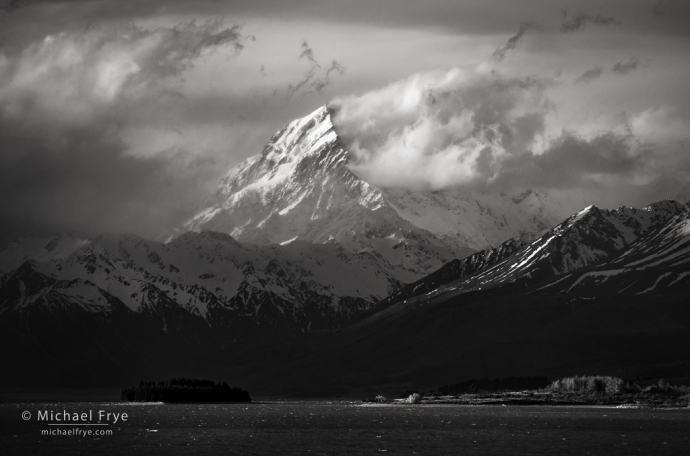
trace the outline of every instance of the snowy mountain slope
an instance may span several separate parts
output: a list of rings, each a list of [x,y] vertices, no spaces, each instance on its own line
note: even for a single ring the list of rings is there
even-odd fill
[[[601,265],[582,271],[576,271],[547,283],[538,290],[546,290],[551,294],[576,295],[590,299],[605,295],[625,294],[630,295],[641,295],[663,293],[681,293],[690,298],[690,202],[683,207],[681,211],[659,227],[630,245],[609,261]]]
[[[446,281],[427,293],[407,299],[398,305],[414,306],[443,301],[463,293],[517,285],[524,288],[579,269],[605,262],[611,261],[621,253],[624,248],[650,235],[683,212],[683,206],[674,201],[669,200],[655,203],[643,209],[637,209],[622,207],[615,210],[603,210],[590,206],[573,215],[533,242],[526,245],[499,263],[474,274]]]
[[[113,312],[124,312],[128,310],[123,304],[90,282],[82,279],[61,280],[42,274],[36,270],[36,262],[27,261],[10,273],[4,276],[0,290],[0,317],[7,316],[6,313],[27,311],[32,308],[41,307],[53,313],[67,312],[82,312],[107,315]]]
[[[364,250],[380,254],[408,277],[398,279],[409,282],[416,280],[455,258],[462,258],[476,250],[499,245],[507,239],[518,237],[530,238],[551,227],[570,213],[572,207],[582,207],[582,199],[576,196],[556,198],[538,191],[512,195],[457,191],[427,192],[376,188],[358,177],[349,168],[350,156],[334,130],[328,106],[323,106],[304,118],[296,120],[273,136],[260,155],[251,158],[231,170],[221,181],[216,193],[205,202],[197,214],[165,237],[168,241],[187,231],[213,230],[230,234],[239,241],[263,245],[289,242],[296,239],[312,243],[337,242],[354,253]]]
[[[521,238],[525,240],[532,240],[539,234],[553,227],[583,205],[585,198],[571,191],[567,198],[564,194],[558,198],[540,191],[529,191],[515,194],[463,191],[450,189],[436,192],[411,191],[403,189],[382,189],[384,196],[402,218],[413,224],[445,238],[454,238],[461,243],[476,249],[497,246],[511,238]]]
[[[269,327],[287,325],[301,330],[338,327],[402,285],[393,274],[395,268],[382,257],[367,252],[351,253],[338,244],[313,244],[297,241],[283,246],[275,245],[264,247],[239,243],[228,235],[212,232],[188,232],[166,245],[132,236],[93,239],[74,252],[65,251],[61,257],[42,262],[27,262],[0,278],[0,291],[8,287],[17,270],[28,267],[46,280],[41,287],[24,287],[27,296],[20,300],[14,295],[3,306],[17,310],[25,299],[33,300],[59,289],[62,296],[79,295],[78,289],[88,286],[88,296],[109,296],[133,312],[158,319],[161,327],[182,323],[186,315],[204,322],[208,326],[238,327],[262,325]]]
[[[551,276],[555,276],[610,259],[621,249],[662,224],[680,211],[681,205],[674,201],[663,201],[639,210],[624,207],[614,210],[603,210],[590,206],[570,217],[504,262],[471,278],[468,283],[463,284],[463,288],[479,288],[515,282],[523,277],[535,281],[539,281]]]
[[[303,234],[312,221],[321,219],[334,210],[340,210],[359,205],[371,211],[383,207],[383,199],[379,192],[352,174],[347,167],[347,153],[342,147],[333,128],[328,110],[323,107],[308,116],[294,121],[273,136],[259,156],[251,158],[231,170],[221,181],[217,192],[207,202],[207,207],[184,225],[185,230],[198,231],[203,228],[227,232],[237,239],[268,244],[282,242]],[[317,241],[326,239],[314,238],[308,240]]]

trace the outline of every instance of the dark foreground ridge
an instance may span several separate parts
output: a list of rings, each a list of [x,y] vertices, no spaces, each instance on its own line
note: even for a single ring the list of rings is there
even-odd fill
[[[248,392],[239,388],[229,386],[226,382],[218,383],[208,380],[180,378],[175,378],[169,381],[149,382],[141,381],[138,387],[124,388],[121,393],[121,400],[125,402],[161,402],[182,403],[197,402],[201,403],[218,402],[252,402]]]
[[[392,400],[380,395],[373,399],[366,399],[362,402],[376,403],[433,404],[486,405],[593,405],[616,406],[622,408],[690,408],[690,387],[683,385],[675,387],[662,379],[654,384],[644,386],[639,383],[623,380],[617,377],[603,376],[578,376],[560,379],[543,388],[519,390],[507,388],[502,386],[519,380],[523,382],[533,383],[542,379],[538,377],[513,378],[498,380],[473,380],[455,385],[441,387],[438,391],[422,394],[414,392],[408,396]]]

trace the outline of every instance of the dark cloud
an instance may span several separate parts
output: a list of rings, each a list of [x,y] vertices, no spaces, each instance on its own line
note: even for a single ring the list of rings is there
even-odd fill
[[[639,60],[633,57],[627,62],[619,62],[614,65],[611,69],[612,72],[619,75],[625,75],[632,71],[636,70],[640,64]]]
[[[504,188],[532,186],[538,188],[584,188],[597,182],[595,178],[600,176],[619,177],[630,176],[647,165],[647,152],[635,154],[631,147],[631,140],[630,136],[606,132],[591,138],[582,138],[565,131],[561,136],[555,139],[543,153],[539,154],[528,152],[512,156],[502,164],[499,177],[492,182],[494,188]]]
[[[8,12],[12,12],[16,10],[21,7],[25,3],[24,0],[10,0],[6,2],[5,2],[0,9],[5,11]]]
[[[658,0],[652,4],[652,11],[654,15],[661,16],[666,16],[669,10],[676,9],[684,3],[683,0]]]
[[[207,49],[226,49],[233,55],[242,50],[244,40],[239,26],[226,26],[217,20],[203,23],[192,22],[150,30],[129,24],[95,26],[86,31],[54,35],[26,46],[20,53],[7,57],[0,55],[0,169],[13,171],[0,174],[2,242],[18,235],[37,235],[69,230],[92,232],[131,232],[152,236],[178,221],[197,205],[206,194],[208,181],[217,175],[217,160],[203,150],[190,153],[180,148],[166,149],[146,157],[131,150],[122,137],[127,128],[146,126],[151,117],[162,119],[187,99],[176,88],[180,78]]]
[[[369,25],[399,29],[431,28],[471,35],[501,35],[513,32],[516,18],[523,18],[545,25],[552,24],[565,4],[582,11],[602,11],[597,17],[606,18],[612,15],[637,32],[664,35],[690,35],[686,19],[690,13],[690,2],[669,0],[663,3],[664,20],[649,20],[653,1],[605,0],[566,0],[560,3],[549,0],[524,0],[519,2],[502,0],[484,0],[480,2],[459,2],[455,0],[429,0],[422,2],[415,0],[349,0],[345,2],[314,0],[235,0],[226,2],[214,0],[107,0],[96,2],[89,0],[26,0],[27,5],[14,13],[27,11],[26,15],[14,14],[12,20],[0,25],[0,29],[12,35],[14,42],[30,35],[33,39],[64,29],[65,25],[81,27],[92,22],[149,18],[165,15],[176,17],[187,15],[202,17],[228,17],[250,23],[257,18],[268,18],[286,23],[293,21],[322,23],[326,28],[332,25]]]
[[[597,79],[603,75],[604,71],[602,67],[597,66],[584,71],[582,75],[581,75],[572,82],[576,83],[589,83]]]
[[[492,55],[492,58],[497,61],[502,61],[510,51],[515,50],[518,46],[520,42],[527,33],[531,31],[538,30],[538,26],[533,22],[522,22],[517,33],[517,34],[509,38],[507,42],[504,45],[497,48]]]
[[[20,236],[45,235],[72,230],[89,233],[132,232],[155,237],[165,227],[179,222],[205,196],[207,189],[203,188],[200,178],[210,177],[214,163],[204,163],[205,157],[189,161],[168,154],[145,158],[125,154],[126,147],[110,127],[96,128],[92,126],[62,131],[57,135],[3,119],[3,128],[0,132],[0,148],[9,152],[0,155],[0,168],[13,171],[3,174],[0,185],[3,200],[0,223],[3,227],[0,244]]]
[[[288,98],[299,92],[307,93],[312,92],[320,94],[324,88],[331,84],[332,80],[332,74],[343,74],[344,70],[343,66],[337,61],[333,60],[326,68],[322,68],[316,58],[313,50],[309,45],[305,39],[301,46],[302,51],[298,59],[306,59],[309,63],[309,69],[304,73],[302,78],[299,82],[288,85],[287,92]]]
[[[594,16],[584,13],[580,13],[573,16],[569,16],[566,11],[564,19],[561,24],[560,31],[563,33],[568,33],[577,31],[583,29],[589,24],[596,25],[619,25],[622,23],[613,17],[602,16],[598,14]]]

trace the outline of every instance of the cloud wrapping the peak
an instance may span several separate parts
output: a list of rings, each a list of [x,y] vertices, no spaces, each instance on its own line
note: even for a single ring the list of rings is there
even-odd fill
[[[513,154],[527,151],[537,142],[544,131],[544,118],[552,108],[543,91],[552,83],[551,79],[530,77],[521,78],[505,77],[485,71],[466,71],[455,69],[420,74],[358,97],[335,99],[332,104],[335,113],[334,124],[354,155],[352,170],[378,185],[436,189],[454,186],[487,186],[497,179],[503,162]]]
[[[598,190],[602,193],[616,185],[626,185],[627,181],[670,172],[672,165],[664,144],[656,144],[645,130],[660,114],[654,113],[625,120],[615,128],[589,127],[581,129],[558,127],[559,107],[549,95],[564,88],[557,79],[505,75],[493,70],[453,70],[418,74],[363,95],[336,99],[332,103],[334,125],[352,155],[350,166],[356,174],[378,186],[434,190],[454,187],[477,190],[512,191],[537,188]]]

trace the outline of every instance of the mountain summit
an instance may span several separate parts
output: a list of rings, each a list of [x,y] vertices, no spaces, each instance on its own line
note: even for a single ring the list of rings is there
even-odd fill
[[[205,204],[204,209],[183,225],[183,231],[196,231],[207,229],[227,232],[235,238],[256,243],[285,243],[298,237],[313,242],[322,242],[328,239],[324,225],[344,212],[361,210],[374,211],[385,205],[382,194],[355,176],[347,167],[348,155],[333,128],[328,109],[324,106],[304,118],[293,121],[284,129],[274,134],[260,155],[252,157],[230,170],[220,183],[216,192]]]

